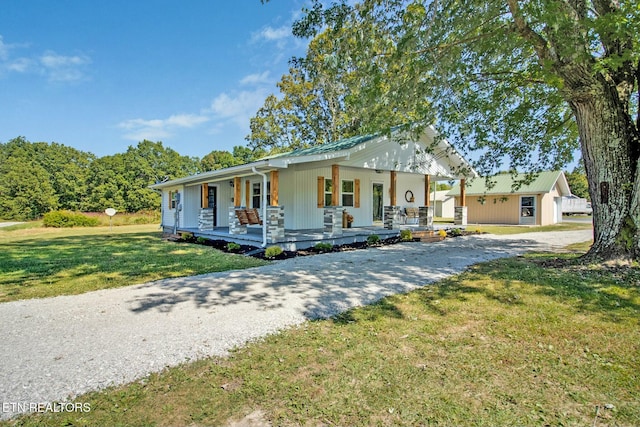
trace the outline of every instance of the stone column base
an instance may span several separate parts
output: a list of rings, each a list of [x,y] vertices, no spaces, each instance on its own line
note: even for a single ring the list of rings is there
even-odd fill
[[[335,206],[324,207],[324,229],[323,234],[327,237],[335,237],[343,235],[342,220],[342,214],[343,208]]]
[[[403,218],[402,207],[398,206],[384,206],[384,227],[387,229],[398,229],[403,222]]]
[[[230,207],[228,215],[229,223],[229,234],[247,234],[247,225],[241,225],[235,213],[235,207]]]
[[[456,206],[454,209],[454,224],[457,225],[461,225],[466,226],[467,224],[467,207],[465,206]]]
[[[275,243],[284,241],[285,237],[284,218],[284,206],[267,206],[267,218],[263,219],[263,226],[267,228],[267,237],[268,243]]]
[[[425,227],[429,229],[433,229],[434,213],[434,206],[419,206],[419,227]]]

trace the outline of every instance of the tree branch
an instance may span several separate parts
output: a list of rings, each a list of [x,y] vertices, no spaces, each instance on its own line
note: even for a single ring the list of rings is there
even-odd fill
[[[547,45],[547,41],[530,27],[525,20],[518,5],[518,0],[507,0],[507,3],[515,24],[516,28],[521,35],[532,44],[541,61],[553,59],[550,51]]]
[[[477,78],[476,81],[495,80],[502,80],[503,78],[510,79],[517,76],[520,80],[518,81],[535,84],[547,84],[546,80],[539,79],[535,79],[523,77],[523,73],[512,71],[498,71],[494,72],[472,73],[471,75]]]

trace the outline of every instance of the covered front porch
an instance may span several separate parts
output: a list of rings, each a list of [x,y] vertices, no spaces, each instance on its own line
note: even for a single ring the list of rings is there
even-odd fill
[[[328,243],[332,245],[341,245],[366,242],[370,235],[377,235],[382,240],[399,236],[402,229],[410,229],[414,234],[427,229],[416,224],[407,224],[395,229],[387,229],[381,224],[372,226],[348,228],[343,229],[342,235],[336,235],[330,236],[321,229],[293,230],[285,230],[284,238],[275,243],[267,243],[268,245],[275,244],[288,251],[294,251],[312,248],[318,243]],[[216,227],[210,230],[201,230],[197,228],[178,228],[178,234],[189,233],[196,237],[202,237],[214,240],[222,240],[239,244],[260,247],[264,244],[262,226],[248,227],[246,234],[231,234],[228,227]],[[443,229],[451,225],[435,224],[435,230]]]

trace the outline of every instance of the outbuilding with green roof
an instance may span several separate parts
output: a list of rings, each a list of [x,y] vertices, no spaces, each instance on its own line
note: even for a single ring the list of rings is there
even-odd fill
[[[572,194],[563,171],[543,171],[529,181],[524,174],[516,174],[504,173],[489,178],[490,184],[483,178],[477,178],[466,182],[465,193],[468,223],[487,224],[531,225],[549,225],[562,222],[562,197]],[[455,197],[457,206],[461,203],[460,186],[456,184],[448,194]]]

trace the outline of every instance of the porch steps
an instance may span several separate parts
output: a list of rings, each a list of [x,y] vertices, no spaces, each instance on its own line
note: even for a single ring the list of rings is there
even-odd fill
[[[413,231],[412,229],[412,235],[413,239],[419,239],[420,242],[436,242],[445,239],[437,233],[433,231],[427,230],[419,230]]]

